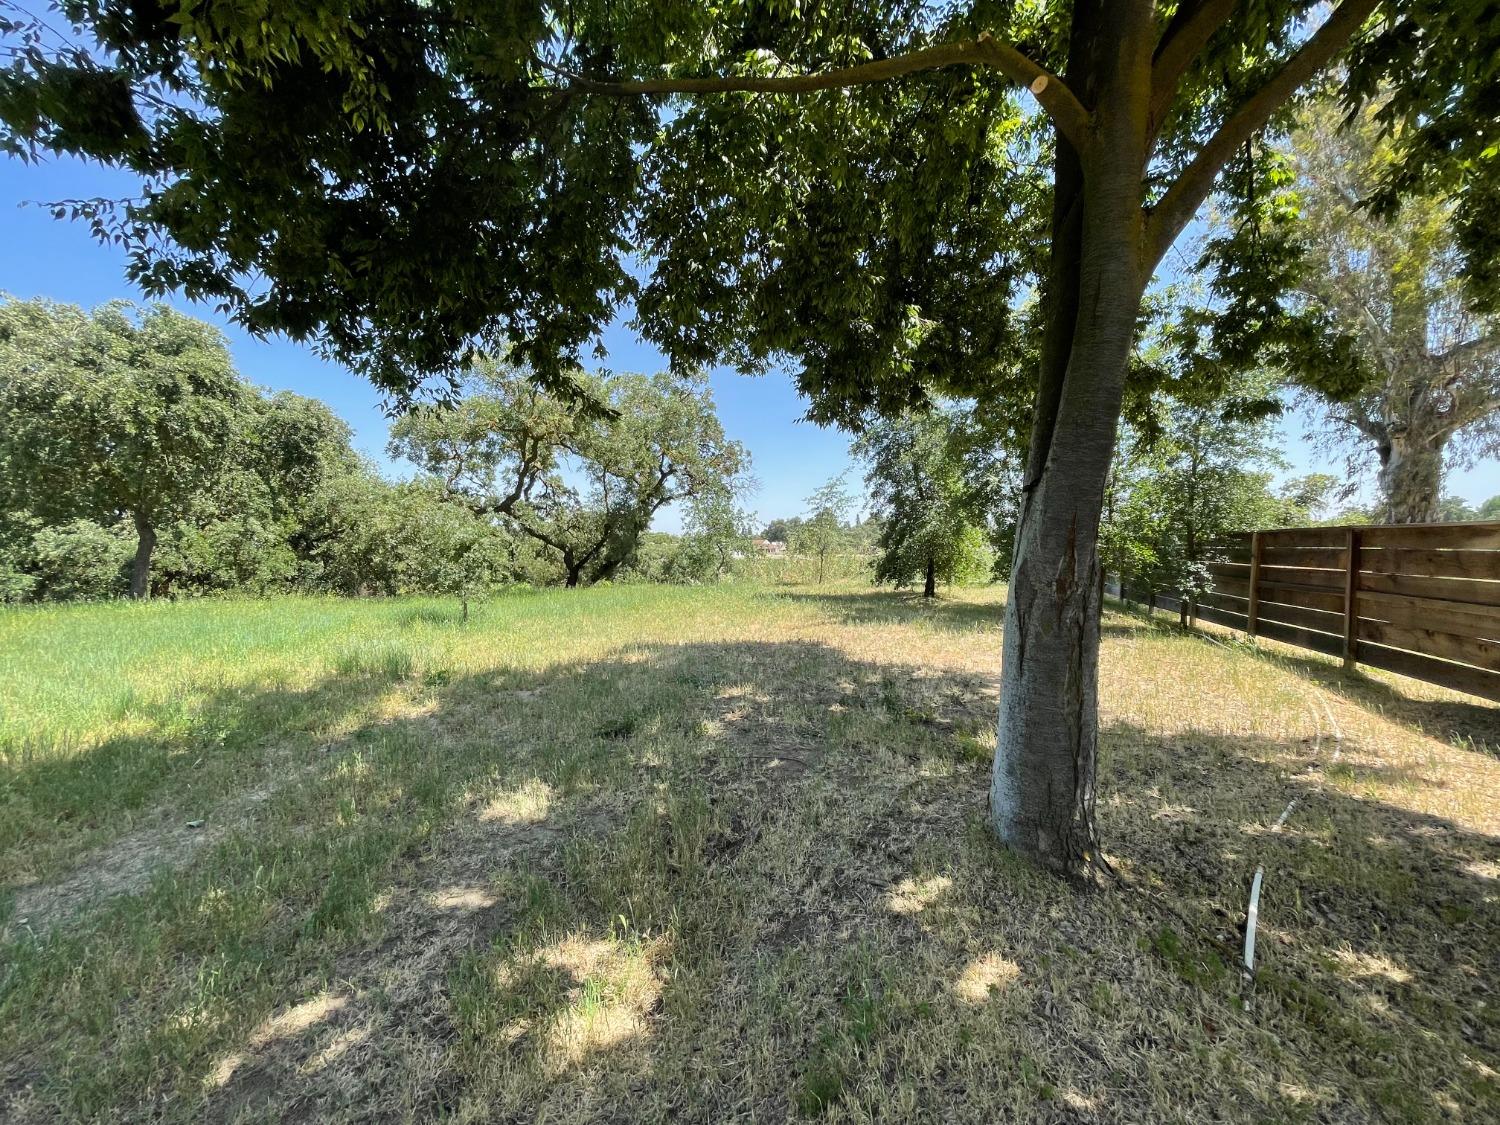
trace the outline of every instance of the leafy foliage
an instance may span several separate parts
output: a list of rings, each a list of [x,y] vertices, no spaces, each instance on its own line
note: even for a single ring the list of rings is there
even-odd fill
[[[1130,430],[1123,437],[1107,491],[1101,547],[1105,568],[1151,590],[1198,596],[1211,585],[1206,564],[1222,556],[1218,546],[1229,532],[1306,523],[1310,501],[1323,490],[1317,482],[1303,480],[1278,497],[1271,489],[1272,470],[1282,464],[1271,427],[1266,420],[1246,420],[1216,404],[1158,398],[1158,424],[1148,433]],[[1246,398],[1266,393],[1264,384],[1245,379],[1236,389]]]
[[[672,375],[603,377],[578,373],[570,378],[582,405],[540,389],[524,371],[485,359],[475,369],[466,385],[467,394],[455,404],[421,407],[400,418],[392,429],[391,453],[409,459],[470,510],[502,519],[507,527],[548,547],[559,558],[569,586],[609,579],[628,560],[655,514],[672,502],[728,502],[749,459],[743,448],[725,437],[703,380]]]
[[[988,575],[993,561],[984,539],[982,495],[966,480],[958,420],[953,411],[936,409],[873,422],[862,434],[854,448],[866,465],[866,483],[882,528],[878,543],[882,552],[875,565],[875,581],[905,586],[922,579],[926,596],[935,596],[935,582],[960,583]]]
[[[831,479],[812,493],[806,500],[807,515],[800,520],[788,545],[794,553],[815,558],[817,562],[817,584],[825,582],[829,557],[850,545],[851,536],[845,524],[857,501],[846,485],[844,477],[840,475]]]
[[[581,347],[639,290],[641,327],[684,363],[729,357],[752,368],[778,355],[795,356],[818,415],[852,418],[870,405],[899,411],[920,401],[924,387],[988,396],[1024,375],[1016,299],[1046,271],[1037,250],[1051,220],[1050,140],[1007,77],[980,65],[919,68],[888,81],[790,96],[731,93],[697,99],[605,96],[579,79],[814,73],[968,40],[982,31],[1020,46],[1050,74],[1068,73],[1070,6],[853,2],[839,5],[568,2],[469,4],[384,0],[352,7],[231,2],[204,7],[70,0],[63,12],[76,31],[61,41],[21,10],[4,27],[12,64],[0,82],[0,144],[24,157],[48,150],[96,156],[139,174],[144,193],[128,203],[81,202],[70,209],[130,249],[132,278],[147,288],[225,302],[250,329],[311,337],[389,390],[407,394],[430,372],[460,377],[479,344],[510,347],[547,384],[563,388]],[[1392,202],[1440,182],[1451,194],[1500,192],[1495,139],[1495,22],[1487,3],[1392,0],[1349,54],[1348,97],[1364,100],[1395,79],[1381,122],[1402,130],[1381,195]],[[1233,6],[1184,69],[1161,119],[1145,197],[1158,197],[1213,132],[1302,44],[1313,0]],[[1461,236],[1470,273],[1493,278],[1497,208],[1473,207]],[[1206,5],[1160,5],[1164,42]],[[640,286],[626,263],[631,250],[644,250],[648,273]]]
[[[235,373],[222,338],[211,327],[161,306],[145,311],[117,302],[90,314],[78,308],[39,301],[0,302],[0,503],[51,521],[82,519],[103,523],[124,515],[134,523],[139,541],[134,593],[145,595],[150,555],[158,530],[187,515],[200,496],[226,482],[236,469],[234,437],[249,400],[247,388]]]

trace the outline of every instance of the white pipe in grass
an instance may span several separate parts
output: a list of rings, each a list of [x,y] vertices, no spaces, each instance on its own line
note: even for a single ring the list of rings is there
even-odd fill
[[[1244,964],[1247,975],[1253,975],[1256,929],[1258,918],[1258,902],[1261,891],[1264,872],[1263,867],[1258,866],[1254,874],[1247,912],[1247,919],[1244,950]]]

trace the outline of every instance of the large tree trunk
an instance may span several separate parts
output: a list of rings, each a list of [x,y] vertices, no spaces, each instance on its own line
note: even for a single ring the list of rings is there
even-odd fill
[[[132,598],[147,599],[150,595],[150,582],[151,560],[157,538],[155,531],[149,519],[137,513],[133,518],[138,537],[137,546],[132,564],[130,590]]]
[[[1082,182],[1071,207],[1057,200],[1047,328],[1034,431],[1018,524],[1013,570],[1006,608],[998,733],[991,789],[993,828],[1004,842],[1059,872],[1079,872],[1095,852],[1094,795],[1098,729],[1097,702],[1100,590],[1097,540],[1104,494],[1143,285],[1140,179],[1144,156],[1152,22],[1149,5],[1125,2],[1102,6],[1088,30],[1093,64],[1108,69],[1098,88],[1095,145],[1082,164]],[[1059,145],[1059,185],[1079,162]]]
[[[929,558],[926,565],[923,596],[928,599],[935,598],[936,592],[936,575],[935,564],[933,560]]]
[[[1379,484],[1382,493],[1385,519],[1392,524],[1426,523],[1438,521],[1443,463],[1442,448],[1433,448],[1431,443],[1403,436],[1393,438],[1379,449],[1381,464]]]

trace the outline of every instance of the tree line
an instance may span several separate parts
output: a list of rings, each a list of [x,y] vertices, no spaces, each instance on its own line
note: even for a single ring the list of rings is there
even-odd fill
[[[414,479],[390,481],[352,448],[350,428],[322,402],[286,391],[267,393],[235,372],[225,341],[213,327],[161,305],[144,310],[118,301],[91,312],[42,300],[0,300],[0,601],[298,591],[346,594],[452,593],[466,596],[501,585],[586,584],[615,577],[704,582],[724,575],[748,538],[746,518],[736,505],[748,479],[749,455],[725,437],[703,380],[667,375],[578,376],[578,393],[564,398],[538,390],[524,372],[496,361],[480,361],[455,402],[414,407],[393,423],[388,450],[417,468]],[[641,547],[653,516],[672,502],[685,505],[684,533],[642,558]]]

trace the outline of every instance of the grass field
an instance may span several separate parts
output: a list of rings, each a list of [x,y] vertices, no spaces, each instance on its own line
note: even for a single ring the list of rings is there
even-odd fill
[[[1319,657],[1193,636],[1122,614],[1105,621],[1100,827],[1118,880],[1088,889],[1046,877],[997,848],[983,827],[999,647],[999,591],[959,592],[935,605],[870,590],[619,587],[516,595],[482,604],[466,625],[451,602],[296,600],[47,608],[0,613],[0,1121],[205,1121],[911,1121],[1494,1120],[1500,1103],[1500,711],[1410,681],[1347,675]],[[1256,980],[1235,968],[1248,884],[1257,863],[1266,867]],[[1300,801],[1282,830],[1272,826],[1291,797]]]

